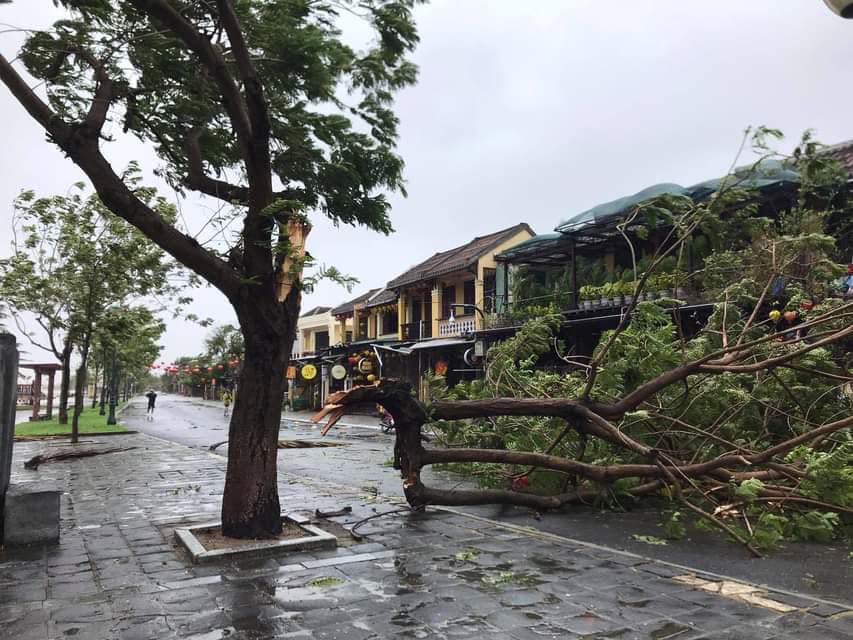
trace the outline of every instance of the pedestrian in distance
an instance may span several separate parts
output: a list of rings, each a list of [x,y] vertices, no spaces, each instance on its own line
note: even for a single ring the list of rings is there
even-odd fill
[[[222,394],[222,400],[224,407],[224,416],[226,417],[230,415],[230,409],[232,401],[232,395],[230,391],[226,389]]]
[[[151,388],[145,395],[148,400],[147,409],[147,421],[153,421],[153,417],[157,395],[157,393]]]

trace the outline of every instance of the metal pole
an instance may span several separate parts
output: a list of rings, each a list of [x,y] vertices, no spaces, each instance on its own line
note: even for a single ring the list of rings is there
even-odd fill
[[[109,412],[107,420],[107,425],[113,425],[117,424],[116,417],[116,409],[118,388],[117,387],[118,383],[117,360],[115,347],[112,353],[112,366],[109,403]]]
[[[572,240],[571,247],[571,262],[572,276],[571,274],[572,297],[571,308],[575,311],[578,307],[578,301],[579,297],[578,294],[577,271],[576,248],[576,244],[574,240]]]

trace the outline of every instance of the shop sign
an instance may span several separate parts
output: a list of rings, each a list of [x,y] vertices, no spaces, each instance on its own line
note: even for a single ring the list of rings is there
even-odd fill
[[[336,364],[332,366],[330,373],[333,379],[338,380],[343,380],[347,375],[347,368],[340,364]]]
[[[304,365],[301,370],[301,374],[302,378],[309,381],[314,379],[317,375],[317,369],[315,365],[309,363]]]
[[[365,357],[360,360],[359,361],[357,366],[359,371],[364,374],[372,373],[373,369],[373,361],[369,358]]]

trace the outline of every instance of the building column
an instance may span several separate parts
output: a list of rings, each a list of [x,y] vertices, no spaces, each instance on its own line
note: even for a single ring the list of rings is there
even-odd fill
[[[397,305],[398,307],[398,339],[402,341],[404,339],[403,330],[403,326],[406,322],[406,308],[407,296],[402,290],[399,294]]]
[[[361,339],[361,337],[359,334],[359,310],[355,308],[353,310],[353,341],[357,341]]]
[[[483,312],[485,312],[484,276],[482,267],[478,267],[475,281],[475,306]],[[485,328],[483,323],[484,319],[481,313],[475,310],[465,310],[474,313],[475,324],[475,328],[479,331]]]
[[[366,310],[366,313],[368,313],[368,325],[367,330],[368,334],[368,338],[374,339],[378,337],[377,314]]]
[[[436,286],[433,288],[431,298],[432,303],[431,308],[431,319],[432,337],[436,338],[439,337],[439,326],[441,318],[442,302],[442,289],[440,283],[436,283]]]

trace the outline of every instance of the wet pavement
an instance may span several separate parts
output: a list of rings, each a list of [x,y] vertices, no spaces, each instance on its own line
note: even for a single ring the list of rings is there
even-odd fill
[[[195,640],[288,638],[361,640],[482,638],[523,640],[549,638],[736,639],[853,638],[853,613],[848,606],[719,580],[716,576],[451,510],[431,509],[425,514],[397,513],[368,521],[359,528],[360,543],[343,536],[337,550],[196,566],[173,543],[174,527],[216,519],[224,476],[225,459],[198,446],[190,447],[141,434],[93,438],[88,446],[134,447],[124,452],[44,465],[37,471],[25,471],[21,462],[41,450],[64,446],[57,442],[16,442],[13,482],[54,483],[62,488],[62,538],[58,545],[0,552],[0,636],[22,640],[50,638],[190,638]],[[374,514],[399,509],[399,502],[355,485],[344,468],[336,482],[289,472],[288,459],[302,459],[285,449],[279,488],[284,512],[352,506],[352,514],[332,520],[345,526]]]
[[[803,543],[788,544],[763,559],[752,558],[742,547],[729,541],[719,533],[690,529],[687,538],[662,545],[648,545],[633,536],[661,536],[659,507],[646,501],[637,505],[625,504],[625,512],[584,507],[567,507],[558,513],[536,514],[526,509],[496,506],[466,507],[465,512],[566,537],[621,550],[776,588],[831,600],[853,601],[853,557],[850,549],[839,543],[835,545]],[[390,467],[393,437],[378,430],[378,419],[367,416],[348,415],[323,439],[320,435],[320,427],[309,423],[310,412],[283,414],[281,440],[331,441],[346,446],[311,449],[283,450],[279,452],[279,469],[302,476],[342,483],[360,491],[398,499],[403,497],[399,475]],[[217,403],[162,394],[158,399],[157,415],[152,423],[144,421],[144,405],[140,399],[132,402],[121,416],[129,427],[205,450],[227,438],[227,421]],[[422,473],[426,484],[444,487],[469,488],[472,484],[465,479],[428,468]],[[227,455],[227,445],[215,450]]]

